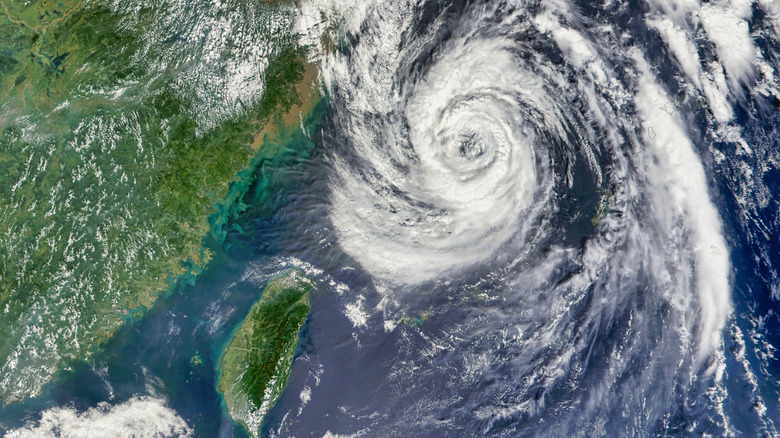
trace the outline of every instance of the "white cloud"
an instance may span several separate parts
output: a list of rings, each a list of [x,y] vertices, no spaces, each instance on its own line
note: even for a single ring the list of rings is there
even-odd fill
[[[729,78],[729,84],[733,93],[740,94],[740,82],[745,83],[754,75],[755,48],[749,32],[748,23],[737,15],[742,13],[733,9],[710,5],[705,5],[700,11],[700,18],[709,38],[714,42],[718,56]]]
[[[701,359],[718,347],[721,332],[731,311],[728,250],[722,234],[720,216],[710,200],[704,169],[684,128],[681,120],[658,110],[656,102],[669,100],[664,90],[652,77],[649,66],[638,50],[633,53],[640,73],[639,89],[634,101],[645,126],[654,128],[655,135],[651,137],[647,134],[645,140],[654,159],[648,170],[648,180],[656,191],[655,201],[659,207],[658,211],[666,211],[666,222],[671,223],[681,217],[685,218],[692,234],[691,238],[694,245],[695,263],[694,267],[701,311],[699,326],[700,339],[697,358]]]
[[[80,413],[72,408],[57,407],[44,411],[40,420],[9,432],[5,438],[44,438],[48,437],[67,438],[93,437],[135,438],[192,437],[193,432],[182,418],[177,415],[175,411],[166,406],[162,399],[146,396],[139,396],[117,405],[102,402],[96,407]]]
[[[553,38],[568,60],[576,67],[582,67],[584,63],[595,58],[596,54],[591,44],[577,31],[569,28],[562,27],[559,23],[557,18],[553,16],[550,12],[546,12],[535,17],[534,22],[537,28],[542,32],[550,32]]]
[[[700,87],[699,77],[701,70],[701,65],[697,50],[693,42],[686,31],[673,23],[670,19],[666,18],[647,19],[647,24],[658,31],[660,35],[688,78],[698,87]]]
[[[365,300],[363,296],[359,296],[357,301],[353,303],[345,304],[345,314],[356,328],[359,327],[365,327],[369,316],[365,309]]]

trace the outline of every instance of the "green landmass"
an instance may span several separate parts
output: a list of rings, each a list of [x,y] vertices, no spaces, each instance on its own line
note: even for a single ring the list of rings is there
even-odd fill
[[[615,190],[608,190],[610,191],[604,192],[597,207],[594,215],[591,219],[592,225],[595,226],[599,224],[601,220],[605,217],[609,210],[612,206],[615,194]]]
[[[432,309],[432,305],[425,311],[416,316],[406,315],[401,318],[400,322],[405,325],[412,327],[418,327],[422,326],[424,322],[428,320]]]
[[[265,415],[282,393],[291,369],[299,331],[307,316],[310,308],[307,294],[314,284],[297,270],[291,270],[286,274],[268,282],[259,300],[255,303],[227,346],[220,360],[220,377],[217,388],[223,396],[230,416],[245,428],[250,436],[257,437]]]
[[[292,32],[293,15],[288,5],[243,1],[156,1],[153,6],[135,1],[59,0],[0,1],[0,402],[6,404],[33,396],[69,362],[90,357],[127,319],[140,315],[163,292],[199,273],[213,255],[201,243],[207,234],[221,240],[228,217],[241,209],[241,199],[259,162],[290,151],[272,142],[257,142],[258,133],[301,103],[296,84],[304,78],[305,54]],[[264,65],[259,82],[264,86],[255,93],[240,94],[254,82],[241,76],[246,66]]]

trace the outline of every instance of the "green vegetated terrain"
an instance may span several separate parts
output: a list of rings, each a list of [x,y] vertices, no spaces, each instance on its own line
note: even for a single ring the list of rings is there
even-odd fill
[[[257,145],[256,137],[265,124],[271,123],[300,101],[294,85],[304,77],[304,54],[292,32],[294,13],[290,4],[237,0],[219,2],[193,1],[0,0],[0,402],[6,404],[40,393],[42,386],[71,361],[89,357],[128,317],[151,305],[160,292],[168,290],[178,279],[197,274],[211,257],[201,241],[209,231],[219,236],[227,214],[233,213],[247,183],[236,181],[239,174],[250,175],[259,155],[272,156],[278,151]]]
[[[245,428],[251,437],[259,436],[262,420],[268,410],[274,405],[284,389],[291,368],[299,331],[309,312],[309,304],[307,294],[314,284],[297,270],[291,270],[287,274],[269,281],[262,294],[230,341],[220,360],[221,375],[218,384],[218,389],[223,396],[231,417]]]
[[[423,325],[429,318],[431,312],[433,308],[431,305],[426,311],[422,312],[417,316],[405,315],[401,318],[400,322],[405,325],[412,327],[419,327]]]
[[[595,215],[592,217],[591,222],[594,227],[598,225],[601,221],[607,214],[612,207],[613,201],[614,203],[615,190],[611,190],[603,193],[601,197],[600,201],[596,208]]]

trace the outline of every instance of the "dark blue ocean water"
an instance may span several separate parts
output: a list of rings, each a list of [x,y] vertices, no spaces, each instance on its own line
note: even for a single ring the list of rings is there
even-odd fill
[[[280,160],[259,163],[252,176],[241,181],[250,185],[235,216],[225,213],[225,239],[218,233],[204,243],[218,254],[201,275],[178,285],[140,318],[123,326],[94,359],[62,372],[40,397],[0,408],[0,432],[37,420],[42,411],[60,405],[83,411],[103,402],[118,404],[138,394],[160,394],[200,437],[247,435],[229,418],[216,388],[220,353],[270,277],[294,266],[301,267],[318,282],[311,294],[311,313],[303,328],[286,390],[266,418],[264,433],[285,436],[322,436],[326,431],[345,434],[402,427],[406,436],[531,436],[546,420],[555,421],[572,413],[564,407],[599,383],[592,380],[560,383],[551,387],[529,385],[549,409],[536,415],[521,414],[474,420],[481,409],[511,397],[521,384],[512,380],[511,358],[524,354],[504,345],[492,345],[490,316],[502,314],[494,309],[525,310],[505,297],[487,268],[477,268],[464,280],[423,285],[417,290],[400,290],[406,316],[419,317],[432,308],[425,322],[384,329],[382,315],[370,314],[358,335],[343,306],[359,294],[366,309],[374,309],[382,299],[367,274],[339,249],[328,219],[328,151],[320,136],[339,137],[338,128],[319,106],[307,136],[290,137],[290,153]],[[701,136],[694,143],[706,171],[712,199],[720,215],[730,253],[733,314],[724,332],[725,367],[722,378],[727,392],[720,406],[734,431],[743,436],[773,436],[760,416],[776,421],[780,418],[780,362],[774,349],[780,344],[780,173],[767,158],[780,147],[780,113],[770,98],[751,97],[735,105],[735,121],[754,154],[741,154],[736,143],[714,143]],[[646,436],[718,436],[718,430],[707,421],[714,409],[705,391],[712,381],[703,380],[675,396],[666,416],[646,426]],[[593,232],[589,214],[599,202],[595,188],[582,167],[574,170],[576,186],[561,204],[561,232],[555,239],[576,247]],[[646,11],[639,6],[609,16],[615,25],[632,30],[673,94],[676,70],[657,35],[637,23]],[[468,339],[494,368],[465,389],[455,384],[470,364],[460,364],[462,352],[438,345],[449,338]],[[598,348],[618,343],[616,331],[596,331],[585,363],[597,372],[602,366]],[[485,333],[462,333],[463,321],[485,319]],[[580,1],[581,15],[603,20],[601,9]],[[700,113],[690,119],[692,132],[704,132],[706,121]],[[768,53],[778,53],[771,40],[757,35],[756,44]],[[621,416],[605,426],[606,436],[619,436]],[[744,206],[758,190],[765,194],[761,205]],[[744,166],[757,170],[751,182],[739,177]],[[429,23],[424,14],[438,15],[441,11],[433,7],[421,13],[420,28]],[[564,278],[577,271],[577,266],[564,266],[556,275]],[[713,160],[711,146],[725,154],[724,161]],[[764,17],[756,11],[750,25],[758,28]],[[468,2],[453,2],[458,13],[469,8]],[[635,362],[629,370],[640,374],[643,364]],[[589,210],[577,220],[571,220],[579,210]],[[617,314],[613,326],[625,324]],[[348,298],[339,285],[348,286]]]

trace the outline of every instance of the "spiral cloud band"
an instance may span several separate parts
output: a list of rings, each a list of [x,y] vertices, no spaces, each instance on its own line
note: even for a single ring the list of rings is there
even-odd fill
[[[386,302],[402,307],[410,291],[488,290],[503,305],[454,325],[457,336],[433,339],[419,367],[432,367],[454,376],[448,388],[478,386],[483,408],[465,413],[442,403],[453,417],[475,415],[490,423],[543,415],[544,394],[574,394],[578,385],[590,388],[583,409],[560,417],[545,417],[549,424],[586,425],[613,418],[621,405],[659,421],[678,392],[701,391],[705,380],[711,382],[709,419],[717,430],[730,430],[717,396],[724,369],[723,335],[732,311],[730,253],[713,190],[704,135],[749,147],[734,126],[735,106],[746,97],[742,86],[763,76],[763,93],[777,95],[772,66],[751,54],[760,54],[744,27],[752,6],[669,0],[623,5],[606,1],[604,19],[587,5],[563,1],[409,2],[336,0],[303,6],[300,28],[314,46],[320,44],[325,27],[317,17],[345,17],[333,38],[341,40],[341,48],[321,46],[322,79],[332,101],[331,128],[324,141],[332,171],[329,181],[329,218],[341,248],[367,273]],[[649,429],[632,415],[621,432],[631,435]],[[485,356],[505,354],[505,362],[487,364]],[[665,47],[662,57],[650,51],[656,41]],[[460,351],[465,357],[459,363],[447,351]],[[777,14],[768,2],[753,5]],[[658,64],[668,54],[677,64]],[[593,365],[596,356],[610,366]]]
[[[710,200],[702,165],[679,118],[657,108],[671,97],[653,79],[651,68],[639,50],[630,50],[623,61],[632,64],[633,83],[628,83],[583,35],[559,23],[562,18],[543,8],[532,18],[522,5],[509,4],[518,8],[500,23],[491,23],[491,10],[476,14],[468,26],[440,42],[443,23],[434,23],[427,36],[431,41],[403,41],[403,33],[384,34],[383,27],[408,26],[414,20],[411,11],[362,17],[380,30],[362,39],[348,56],[331,55],[325,61],[337,108],[337,118],[350,146],[333,156],[336,172],[332,182],[331,218],[344,249],[378,280],[390,284],[414,284],[436,279],[453,270],[501,260],[507,266],[537,256],[530,247],[556,232],[555,213],[575,188],[573,169],[584,166],[596,189],[609,194],[603,214],[578,260],[583,266],[580,275],[601,276],[629,260],[652,277],[659,293],[685,308],[696,309],[698,341],[703,355],[715,346],[729,311],[728,256],[718,215]],[[542,48],[552,54],[556,48],[563,60],[545,59],[540,50],[548,34],[556,45]],[[418,64],[427,50],[432,54],[427,65]]]
[[[534,143],[536,139],[525,114],[524,100],[543,108],[546,93],[530,75],[518,75],[516,62],[509,50],[509,41],[469,41],[443,54],[423,79],[413,85],[407,104],[396,113],[407,123],[406,132],[390,132],[375,140],[378,150],[365,158],[377,172],[374,183],[359,181],[367,176],[353,173],[346,164],[338,168],[342,179],[334,193],[333,223],[341,230],[344,248],[359,258],[364,267],[380,278],[400,282],[418,282],[430,279],[451,268],[475,263],[489,256],[515,233],[517,223],[531,206],[538,184]]]

